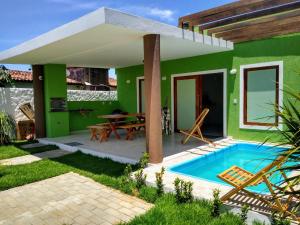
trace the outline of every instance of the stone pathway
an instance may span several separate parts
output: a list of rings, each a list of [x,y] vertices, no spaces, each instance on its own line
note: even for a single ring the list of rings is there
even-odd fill
[[[0,192],[0,225],[85,225],[116,224],[120,222],[126,222],[139,215],[144,213],[153,206],[133,196],[129,196],[118,191],[107,187],[87,178],[74,173],[69,173],[38,182]]]
[[[13,158],[8,159],[0,160],[0,164],[3,165],[15,165],[26,164],[41,160],[47,158],[55,158],[60,157],[71,153],[73,152],[70,152],[58,149],[59,150],[53,150],[39,153],[31,155],[27,155]]]
[[[25,149],[34,148],[40,147],[47,146],[47,145],[40,143],[34,143],[30,144],[26,144],[21,146],[21,148]]]

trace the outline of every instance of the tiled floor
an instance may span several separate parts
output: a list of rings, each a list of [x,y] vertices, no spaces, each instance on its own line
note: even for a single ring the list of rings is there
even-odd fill
[[[129,163],[136,163],[142,155],[142,153],[146,151],[145,141],[145,137],[141,134],[137,136],[134,140],[130,141],[125,140],[125,134],[120,131],[122,139],[118,140],[112,135],[107,142],[100,143],[97,141],[90,141],[89,133],[82,133],[74,134],[69,136],[56,138],[49,138],[41,139],[40,142],[47,144],[54,144],[58,145],[62,149],[72,151],[80,150],[86,153],[95,155],[101,157],[107,157],[111,158],[116,161],[124,162]],[[163,139],[164,157],[168,157],[181,152],[203,145],[204,144],[192,138],[186,145],[181,145],[182,135],[178,134],[174,134],[169,136],[164,136]],[[83,145],[75,146],[70,146],[65,144],[71,142],[75,142],[80,143]]]
[[[0,225],[85,225],[116,224],[122,221],[128,221],[137,215],[145,213],[152,205],[134,197],[125,194],[97,183],[90,179],[74,173],[69,173],[57,177],[0,192]]]

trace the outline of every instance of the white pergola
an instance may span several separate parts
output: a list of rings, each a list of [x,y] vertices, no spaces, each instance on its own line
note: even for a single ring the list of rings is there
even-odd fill
[[[166,24],[106,8],[101,8],[91,13],[8,50],[0,53],[0,63],[41,65],[50,64],[63,64],[74,67],[113,68],[118,68],[144,64],[146,107],[146,139],[147,149],[150,154],[150,161],[156,163],[162,161],[162,139],[160,119],[161,102],[160,101],[160,85],[160,61],[176,59],[233,50],[233,43],[228,41],[196,33]],[[36,93],[35,98],[40,98]]]

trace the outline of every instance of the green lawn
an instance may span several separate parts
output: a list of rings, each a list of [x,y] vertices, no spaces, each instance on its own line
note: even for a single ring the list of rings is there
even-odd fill
[[[154,225],[152,224],[159,225],[167,224],[174,225],[237,225],[242,224],[238,217],[230,213],[223,213],[220,217],[216,218],[211,217],[210,214],[211,207],[209,201],[201,201],[197,200],[192,203],[182,204],[177,204],[174,195],[167,194],[157,200],[154,207],[144,215],[137,217],[127,224],[130,225]]]
[[[39,147],[26,149],[22,149],[21,146],[21,145],[25,144],[22,142],[21,143],[17,143],[14,145],[0,146],[0,160],[5,159],[22,156],[30,154],[33,154],[51,150],[57,149],[58,147],[54,145],[48,145],[43,147]]]
[[[45,179],[69,172],[74,172],[89,177],[98,182],[130,194],[132,194],[133,182],[124,184],[121,179],[124,169],[126,165],[112,161],[108,159],[102,159],[81,153],[80,151],[75,153],[51,160],[47,159],[25,165],[11,166],[4,166],[0,167],[0,190],[5,190],[10,188]],[[197,201],[187,204],[177,204],[173,195],[167,194],[161,197],[157,197],[155,188],[151,187],[143,187],[138,193],[138,197],[155,204],[153,208],[145,214],[136,218],[128,224],[130,225],[141,224],[151,224],[190,225],[199,225],[203,224],[216,225],[236,225],[241,224],[239,217],[233,215],[225,212],[218,218],[212,218],[210,215],[211,204],[207,201]]]

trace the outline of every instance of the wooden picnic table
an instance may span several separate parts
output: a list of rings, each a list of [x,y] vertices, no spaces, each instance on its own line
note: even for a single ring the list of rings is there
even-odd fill
[[[145,115],[144,113],[132,113],[130,114],[117,114],[101,115],[97,116],[98,118],[105,119],[108,121],[111,131],[108,135],[109,137],[111,132],[113,132],[114,133],[116,138],[119,139],[121,138],[118,132],[117,133],[118,123],[125,122],[119,120],[130,118],[137,118],[138,121],[142,121],[144,119]]]

